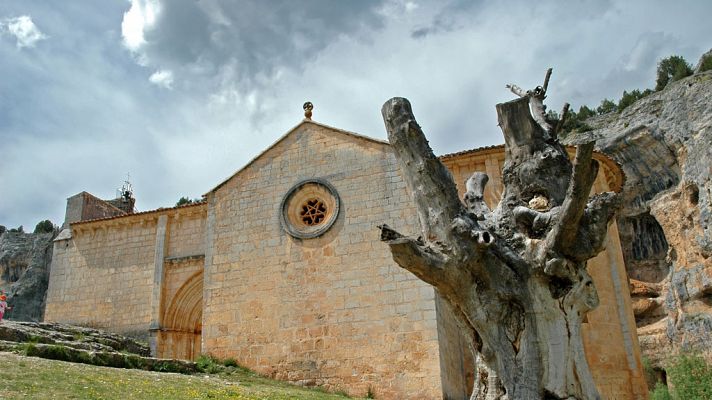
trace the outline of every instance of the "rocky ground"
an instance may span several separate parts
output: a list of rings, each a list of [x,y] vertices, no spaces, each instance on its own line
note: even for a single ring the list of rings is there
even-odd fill
[[[148,346],[134,339],[95,329],[55,323],[3,321],[0,324],[0,342],[5,347],[23,343],[60,345],[76,349],[96,352],[109,351],[129,353],[147,357],[150,353]]]
[[[129,368],[190,373],[197,371],[195,363],[186,361],[156,359],[151,357],[148,345],[127,337],[94,329],[53,323],[2,321],[0,325],[0,351],[13,351],[32,356],[96,365]]]

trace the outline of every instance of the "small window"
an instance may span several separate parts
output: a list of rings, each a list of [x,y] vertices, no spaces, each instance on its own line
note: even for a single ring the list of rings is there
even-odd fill
[[[321,199],[313,198],[306,201],[302,206],[302,210],[300,214],[302,219],[303,223],[308,226],[313,226],[318,225],[326,220],[327,211],[327,207]]]

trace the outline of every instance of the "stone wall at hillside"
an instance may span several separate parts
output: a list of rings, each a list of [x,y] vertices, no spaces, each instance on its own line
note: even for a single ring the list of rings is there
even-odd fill
[[[150,310],[154,271],[154,258],[156,238],[156,219],[146,219],[130,216],[124,218],[121,225],[115,220],[101,221],[83,225],[71,225],[72,234],[54,242],[54,256],[48,289],[45,320],[109,330],[115,332],[135,336],[147,336],[151,314]]]
[[[151,339],[153,354],[191,358],[194,346],[192,339],[180,340],[174,337],[177,331],[173,325],[168,326],[167,333],[163,334],[166,323],[166,315],[181,305],[174,305],[173,296],[183,282],[174,277],[173,269],[201,264],[204,251],[204,237],[205,203],[197,203],[192,205],[113,217],[99,220],[73,223],[70,228],[72,234],[58,237],[54,244],[54,257],[47,295],[46,320],[105,329],[122,334]],[[172,346],[187,346],[190,354],[172,352]],[[159,346],[156,340],[168,341],[173,344]],[[199,335],[200,329],[194,326],[189,333]],[[164,278],[170,284],[164,285]]]

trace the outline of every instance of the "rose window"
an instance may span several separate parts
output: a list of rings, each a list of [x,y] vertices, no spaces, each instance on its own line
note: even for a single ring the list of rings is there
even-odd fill
[[[296,238],[307,239],[318,237],[325,233],[335,222],[339,213],[339,199],[335,188],[325,180],[317,179],[310,179],[298,183],[289,190],[282,200],[280,220],[287,233]]]

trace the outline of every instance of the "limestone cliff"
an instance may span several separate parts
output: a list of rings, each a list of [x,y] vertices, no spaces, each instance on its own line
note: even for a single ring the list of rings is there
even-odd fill
[[[712,361],[712,277],[712,230],[710,224],[712,216],[712,185],[710,181],[712,157],[712,71],[699,73],[671,84],[662,91],[651,94],[620,112],[593,118],[587,122],[595,130],[567,137],[568,142],[577,143],[593,138],[597,139],[597,148],[621,164],[627,178],[624,194],[625,200],[618,222],[626,262],[631,284],[631,292],[641,346],[645,356],[656,362],[682,350],[700,351]]]
[[[6,231],[0,234],[0,287],[8,293],[8,304],[14,308],[6,313],[7,319],[31,321],[41,321],[44,314],[46,290],[47,290],[52,253],[52,243],[55,233],[27,233]]]

